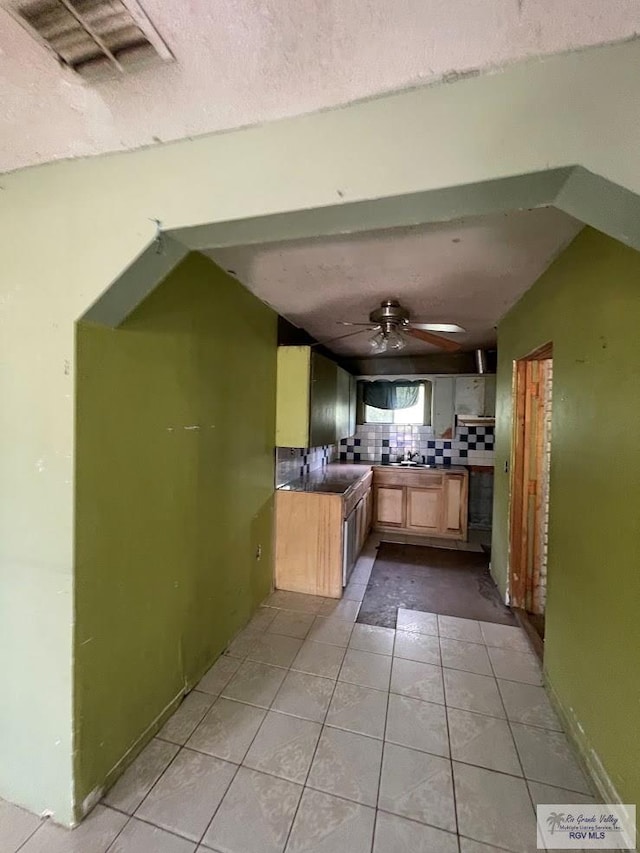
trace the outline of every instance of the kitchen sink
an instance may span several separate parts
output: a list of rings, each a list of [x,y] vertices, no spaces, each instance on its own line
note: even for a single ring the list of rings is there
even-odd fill
[[[386,463],[385,467],[410,468],[415,468],[426,469],[435,468],[438,466],[429,464],[413,462],[395,462],[391,463]]]

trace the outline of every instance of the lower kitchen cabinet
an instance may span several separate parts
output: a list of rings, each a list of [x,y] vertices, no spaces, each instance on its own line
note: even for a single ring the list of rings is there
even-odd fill
[[[275,506],[275,585],[278,589],[336,598],[341,598],[345,579],[358,556],[371,528],[373,499],[371,486],[372,474],[368,469],[355,485],[343,494],[311,491],[276,490]]]
[[[444,470],[406,469],[375,467],[373,483],[374,501],[374,527],[379,530],[389,530],[427,536],[466,540],[467,529],[468,473],[465,469]]]

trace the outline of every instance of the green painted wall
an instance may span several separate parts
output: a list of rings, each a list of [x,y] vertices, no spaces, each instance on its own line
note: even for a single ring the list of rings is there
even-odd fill
[[[640,418],[640,254],[591,229],[585,229],[504,319],[498,329],[498,395],[496,433],[496,473],[492,567],[496,578],[504,590],[507,574],[509,476],[503,472],[511,450],[511,382],[513,361],[551,340],[554,347],[554,371],[550,497],[550,527],[545,668],[550,685],[587,758],[595,767],[599,759],[624,802],[640,802],[640,666],[640,442],[636,431]]]
[[[77,804],[106,779],[110,771],[183,688],[192,686],[269,591],[272,577],[272,523],[277,315],[206,258],[196,254],[190,256],[153,292],[117,331],[80,322],[77,329],[75,660],[75,760]],[[262,560],[256,561],[256,546],[262,545]]]

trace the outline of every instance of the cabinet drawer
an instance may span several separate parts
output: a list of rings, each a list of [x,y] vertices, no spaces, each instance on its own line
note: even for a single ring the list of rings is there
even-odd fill
[[[443,479],[443,474],[439,471],[419,470],[404,470],[400,469],[382,470],[377,467],[374,471],[374,485],[390,485],[423,488],[438,487],[442,485]]]

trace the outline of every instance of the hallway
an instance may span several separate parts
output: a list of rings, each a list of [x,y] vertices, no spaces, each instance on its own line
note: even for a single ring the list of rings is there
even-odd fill
[[[6,805],[0,826],[0,846],[5,853],[201,853],[210,849],[219,853],[431,853],[532,853],[535,849],[535,802],[590,802],[590,787],[575,761],[542,686],[538,663],[521,628],[399,609],[397,630],[356,624],[360,597],[369,579],[375,551],[370,543],[355,569],[347,597],[340,602],[292,593],[275,592],[91,815],[73,834]]]

